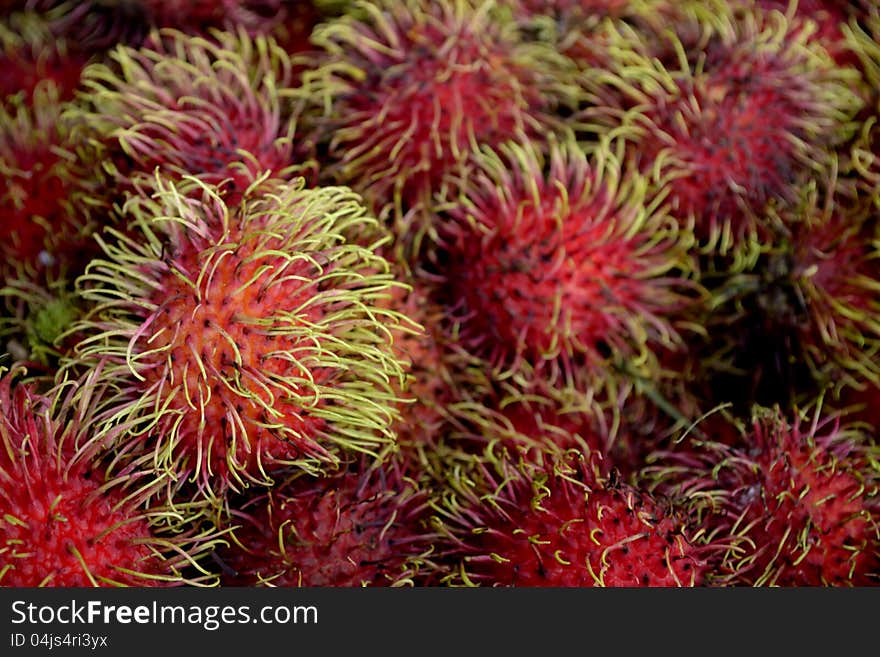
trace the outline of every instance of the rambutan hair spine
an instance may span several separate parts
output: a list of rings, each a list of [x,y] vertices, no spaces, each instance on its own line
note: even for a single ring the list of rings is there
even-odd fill
[[[434,502],[433,524],[441,538],[437,541],[436,561],[446,566],[445,584],[459,585],[587,587],[592,586],[693,586],[701,584],[705,574],[707,548],[693,544],[683,518],[662,500],[610,477],[596,477],[594,457],[579,449],[548,449],[540,462],[511,453],[498,444],[490,444],[483,455],[455,459],[455,450],[444,457],[449,462],[446,492]]]
[[[821,399],[811,408],[755,407],[739,441],[731,444],[717,440],[691,440],[688,444],[654,454],[641,476],[645,488],[670,495],[679,500],[702,530],[702,539],[726,546],[719,554],[712,573],[713,584],[725,586],[875,586],[880,576],[880,472],[877,447],[859,423],[849,423],[839,412],[825,411]]]
[[[130,221],[125,232],[110,228],[97,238],[104,252],[77,281],[79,295],[93,305],[77,327],[81,337],[65,367],[91,369],[100,364],[103,379],[114,383],[107,405],[116,407],[107,422],[133,421],[133,427],[116,444],[118,467],[147,469],[167,478],[170,497],[181,500],[188,483],[197,485],[192,497],[222,507],[226,492],[273,484],[273,472],[299,468],[320,472],[335,468],[347,453],[368,453],[379,459],[394,442],[393,424],[406,371],[392,348],[392,328],[416,330],[385,300],[398,283],[378,249],[389,238],[352,190],[342,187],[307,188],[302,177],[289,182],[261,177],[233,208],[227,205],[214,187],[192,177],[176,183],[157,174],[153,191],[131,198],[124,208]]]

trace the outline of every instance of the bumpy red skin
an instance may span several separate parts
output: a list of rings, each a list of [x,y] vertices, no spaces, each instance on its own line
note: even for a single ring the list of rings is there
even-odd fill
[[[226,567],[225,585],[244,586],[271,585],[293,587],[327,586],[332,587],[388,586],[402,583],[418,573],[410,562],[430,547],[428,534],[418,523],[425,507],[423,494],[413,492],[393,466],[383,465],[381,472],[358,466],[343,472],[315,479],[303,477],[277,487],[268,494],[251,500],[239,511],[233,511],[233,522],[242,526],[234,531],[235,543],[219,554]]]
[[[625,484],[596,482],[586,488],[548,469],[539,489],[527,477],[513,475],[493,497],[494,505],[473,496],[459,511],[460,524],[451,524],[452,554],[458,555],[469,580],[472,584],[515,587],[660,587],[701,585],[707,566],[698,549],[687,540],[682,522],[671,509],[647,494]]]
[[[100,471],[93,470],[89,459],[75,454],[71,436],[64,439],[66,429],[46,416],[46,401],[31,390],[30,384],[18,384],[13,389],[10,375],[0,381],[0,488],[0,563],[12,567],[5,571],[0,566],[0,585],[16,587],[48,586],[61,587],[85,587],[113,582],[121,585],[158,586],[164,583],[149,576],[170,575],[148,546],[153,534],[133,502],[126,502],[120,490],[102,490]],[[83,567],[87,567],[95,581],[91,580]]]
[[[367,22],[354,22],[341,45],[347,62],[363,72],[364,78],[347,82],[348,88],[334,98],[332,115],[321,129],[332,137],[329,151],[330,169],[340,180],[365,194],[377,208],[393,208],[399,194],[404,214],[408,208],[430,206],[432,196],[442,188],[444,177],[462,164],[475,144],[497,144],[520,135],[537,136],[542,130],[538,116],[549,111],[552,101],[538,72],[528,66],[514,53],[518,43],[491,22],[473,23],[471,16],[455,17],[450,3],[424,2],[424,14],[401,6],[387,17],[396,43],[384,32],[386,27]],[[388,46],[390,53],[374,45]]]
[[[717,582],[730,586],[876,586],[880,572],[880,501],[877,496],[878,477],[868,459],[836,437],[834,427],[821,430],[787,424],[779,415],[756,420],[747,438],[750,443],[745,447],[713,446],[712,452],[693,451],[658,460],[659,467],[684,465],[691,473],[670,491],[697,493],[720,492],[714,499],[722,501],[718,509],[705,513],[705,527],[711,534],[733,537],[732,549],[717,568]]]

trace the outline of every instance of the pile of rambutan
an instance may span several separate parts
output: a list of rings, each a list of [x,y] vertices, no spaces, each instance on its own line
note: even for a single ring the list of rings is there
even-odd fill
[[[880,11],[874,1],[788,0],[297,0],[131,1],[5,0],[0,23],[0,586],[421,586],[582,587],[874,586],[880,579]]]

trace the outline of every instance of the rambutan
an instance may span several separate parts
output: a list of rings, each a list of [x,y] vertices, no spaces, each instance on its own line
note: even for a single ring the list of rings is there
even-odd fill
[[[260,585],[306,587],[319,586],[346,587],[415,585],[421,578],[421,563],[431,552],[431,534],[424,525],[427,496],[392,463],[365,463],[363,459],[339,472],[317,477],[303,473],[259,496],[250,499],[232,512],[231,521],[235,526],[229,548],[217,553],[227,573],[222,580],[225,585],[250,586]]]
[[[721,254],[751,252],[767,234],[762,221],[767,206],[779,200],[792,201],[801,182],[827,171],[832,150],[852,136],[852,121],[863,103],[853,89],[858,81],[858,70],[838,65],[819,42],[810,39],[808,27],[780,13],[756,11],[744,12],[696,12],[694,18],[665,31],[659,45],[655,34],[648,38],[634,31],[611,26],[607,34],[610,51],[609,67],[587,81],[609,105],[589,108],[584,116],[617,133],[630,136],[632,166],[650,175],[657,186],[668,186],[671,210],[683,225],[693,225],[697,237],[708,251]],[[658,57],[658,50],[667,49],[669,56]],[[679,35],[688,33],[688,46]],[[617,104],[609,99],[617,93]]]
[[[0,174],[4,179],[0,192],[0,254],[4,255],[0,268],[0,280],[4,281],[23,276],[33,276],[35,272],[60,263],[75,269],[91,228],[89,208],[86,199],[91,182],[83,179],[70,138],[70,127],[62,117],[66,105],[61,102],[56,88],[50,85],[43,88],[32,106],[20,100],[0,107]]]
[[[210,584],[217,579],[197,563],[218,543],[212,530],[205,531],[194,524],[189,528],[166,510],[143,505],[145,496],[137,481],[124,476],[104,481],[97,450],[92,449],[95,428],[93,415],[100,392],[93,372],[76,386],[65,382],[45,395],[38,393],[33,383],[13,381],[24,371],[16,367],[0,377],[0,565],[0,585],[16,587],[155,586]],[[175,531],[167,529],[169,518]]]
[[[39,103],[35,96],[47,83],[54,87],[60,100],[70,100],[79,84],[82,71],[89,59],[88,55],[64,38],[60,38],[52,32],[50,23],[34,12],[14,12],[0,20],[0,99],[5,103],[11,96],[19,96],[26,104]]]
[[[378,303],[395,284],[387,262],[375,252],[387,235],[378,229],[376,242],[362,244],[346,239],[351,231],[362,237],[379,223],[367,214],[358,197],[346,188],[306,188],[302,178],[290,182],[265,180],[247,190],[238,205],[229,208],[215,189],[191,177],[178,184],[157,176],[153,193],[132,197],[123,211],[130,221],[126,234],[111,228],[97,238],[104,252],[78,280],[78,293],[94,307],[75,328],[82,335],[69,366],[88,369],[101,365],[102,379],[114,382],[114,392],[107,399],[109,422],[131,419],[138,426],[120,438],[116,451],[120,460],[134,460],[147,470],[170,476],[173,497],[190,481],[197,483],[197,498],[220,503],[227,490],[272,483],[272,471],[293,467],[321,470],[339,462],[339,450],[376,453],[393,441],[394,387],[405,374],[390,342],[390,328],[401,324],[398,313]]]
[[[765,405],[810,402],[825,388],[860,387],[869,382],[880,383],[880,307],[876,299],[880,284],[877,247],[873,240],[871,215],[840,192],[833,173],[826,190],[812,183],[801,188],[798,202],[769,211],[765,217],[777,228],[753,267],[733,275],[723,274],[720,284],[705,282],[710,289],[710,311],[706,321],[708,340],[701,358],[716,388],[716,401],[737,400],[743,411],[754,403]]]
[[[437,505],[436,526],[445,539],[437,543],[437,555],[454,560],[446,583],[455,584],[525,587],[648,586],[693,586],[702,584],[706,569],[701,549],[692,543],[683,522],[674,509],[658,499],[625,484],[610,480],[595,481],[582,453],[573,452],[537,465],[500,456],[476,462],[475,467],[451,472],[451,492]]]
[[[327,141],[327,175],[363,194],[371,208],[381,217],[393,216],[399,237],[412,243],[414,250],[432,226],[421,211],[433,207],[434,197],[447,187],[444,178],[463,164],[481,144],[496,145],[502,141],[523,136],[540,138],[557,124],[554,114],[571,92],[566,77],[567,62],[547,45],[521,40],[516,23],[492,2],[468,0],[440,3],[426,0],[388,1],[355,3],[361,12],[329,19],[315,28],[311,39],[322,54],[315,71],[309,73],[309,93],[319,98],[327,109],[315,121],[320,140]]]
[[[572,142],[552,142],[547,159],[532,144],[508,142],[495,151],[486,147],[474,160],[459,201],[446,207],[439,221],[439,242],[432,262],[425,265],[438,280],[442,300],[464,348],[484,359],[499,378],[521,377],[523,389],[537,376],[556,386],[573,385],[582,390],[598,387],[625,364],[628,369],[650,372],[652,348],[679,344],[674,315],[693,301],[692,263],[688,252],[690,237],[663,211],[662,198],[649,198],[645,178],[624,172],[609,147],[589,158]]]
[[[750,431],[739,446],[711,441],[692,441],[687,447],[655,455],[656,463],[645,471],[646,479],[653,479],[652,489],[687,501],[706,536],[730,544],[714,571],[715,582],[722,585],[777,586],[862,586],[876,584],[880,569],[880,501],[876,449],[856,430],[841,424],[837,416],[822,414],[818,405],[811,420],[797,411],[791,419],[779,409],[756,408]]]
[[[264,172],[283,179],[308,170],[311,165],[302,161],[294,138],[296,120],[289,96],[295,81],[290,57],[273,39],[260,36],[252,38],[242,30],[235,32],[212,31],[210,40],[169,29],[153,31],[141,49],[119,46],[108,55],[112,63],[95,63],[84,70],[81,97],[85,109],[73,111],[73,119],[84,125],[82,138],[99,150],[91,156],[113,183],[130,186],[139,178],[151,177],[157,167],[165,176],[195,176],[212,185],[229,179],[223,191],[234,200]],[[117,167],[119,148],[129,160]]]

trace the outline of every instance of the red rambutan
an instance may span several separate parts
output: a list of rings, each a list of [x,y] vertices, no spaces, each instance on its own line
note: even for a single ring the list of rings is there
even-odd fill
[[[260,585],[305,587],[320,586],[342,587],[414,585],[420,576],[421,562],[431,552],[431,536],[422,523],[427,507],[426,496],[390,462],[366,464],[360,462],[340,472],[314,478],[304,473],[247,502],[232,512],[231,521],[235,526],[229,548],[220,552],[219,556],[228,572],[222,581],[227,585],[250,586]]]
[[[834,415],[822,416],[818,406],[812,421],[798,413],[791,421],[778,409],[756,409],[752,425],[742,443],[734,446],[711,441],[696,441],[676,451],[657,454],[654,466],[646,468],[645,476],[654,480],[651,490],[661,491],[688,502],[706,536],[730,543],[712,576],[721,585],[778,586],[861,586],[875,584],[880,573],[880,502],[876,451],[856,430],[842,426]]]
[[[386,236],[348,188],[305,188],[304,181],[264,181],[247,190],[239,204],[230,209],[214,189],[192,178],[177,184],[157,176],[154,195],[133,197],[124,209],[130,221],[127,235],[112,229],[98,238],[105,254],[92,262],[78,282],[78,293],[94,306],[77,326],[82,336],[70,366],[91,368],[103,363],[103,378],[117,383],[107,405],[115,409],[111,421],[129,417],[138,423],[115,450],[121,458],[136,458],[144,468],[170,474],[177,490],[188,480],[196,481],[201,498],[216,502],[230,488],[272,483],[271,471],[295,466],[318,470],[338,461],[338,449],[374,453],[393,441],[394,389],[405,375],[390,342],[390,328],[403,324],[397,312],[380,306],[395,282],[378,250]],[[356,230],[361,237],[375,228],[375,243],[361,245],[346,237]]]
[[[306,171],[311,165],[301,160],[295,136],[296,119],[290,94],[295,82],[291,58],[271,37],[250,37],[244,32],[211,32],[211,40],[170,29],[153,32],[141,49],[119,46],[110,53],[111,64],[95,63],[84,71],[81,98],[86,108],[71,113],[84,125],[85,137],[100,150],[92,157],[116,183],[128,184],[140,177],[151,177],[157,167],[165,176],[195,176],[213,185],[229,179],[223,191],[235,199],[264,172],[285,179]],[[120,148],[130,160],[120,168],[109,158]]]
[[[440,294],[461,343],[468,351],[485,359],[494,372],[503,378],[518,376],[526,381],[519,386],[527,389],[534,376],[541,376],[552,385],[574,385],[580,389],[598,387],[626,361],[628,368],[650,371],[652,349],[661,345],[673,347],[680,342],[674,324],[674,315],[693,301],[688,235],[663,210],[660,198],[648,199],[644,178],[623,172],[610,148],[598,151],[589,159],[573,142],[551,143],[549,157],[544,158],[534,146],[509,142],[496,151],[485,147],[463,183],[461,200],[445,209],[439,221],[439,242],[432,262],[425,265],[439,282]]]
[[[548,45],[521,40],[515,22],[491,2],[468,0],[441,3],[424,0],[388,1],[356,4],[362,15],[344,15],[316,26],[311,40],[323,53],[308,88],[325,104],[324,115],[316,119],[318,133],[328,141],[326,173],[361,192],[379,217],[391,216],[400,223],[397,231],[416,246],[431,227],[414,219],[444,189],[444,176],[457,169],[480,144],[496,145],[506,139],[543,136],[554,124],[553,114],[569,92],[564,83],[566,63]]]
[[[0,20],[0,100],[6,102],[11,96],[20,96],[25,103],[40,102],[34,98],[44,86],[49,84],[54,87],[60,100],[70,100],[79,84],[81,74],[88,61],[88,56],[67,40],[54,34],[49,23],[40,15],[30,12],[15,12]]]
[[[58,264],[75,266],[79,258],[78,249],[82,249],[91,228],[86,198],[90,181],[83,180],[70,140],[70,127],[62,117],[65,106],[59,99],[57,89],[51,85],[43,88],[32,105],[17,101],[0,108],[0,175],[4,176],[0,189],[0,254],[4,255],[0,269],[0,280],[7,280],[24,275],[33,276],[35,272]]]
[[[458,561],[447,578],[448,583],[470,585],[564,587],[604,586],[625,587],[695,586],[702,583],[706,567],[699,549],[690,541],[681,519],[671,507],[647,494],[620,482],[592,480],[593,474],[585,469],[584,454],[570,452],[567,456],[548,460],[541,465],[499,457],[451,474],[451,491],[437,507],[436,526],[445,539],[437,543],[437,555]]]
[[[0,377],[0,585],[16,587],[157,586],[208,584],[217,579],[197,563],[216,545],[216,537],[194,525],[188,528],[180,522],[171,533],[165,526],[172,515],[160,509],[144,506],[145,492],[126,476],[105,481],[94,449],[79,446],[91,444],[95,403],[100,394],[92,375],[82,381],[81,392],[64,382],[44,396],[31,382],[13,383],[22,370],[16,368]]]
[[[596,95],[608,99],[610,88],[620,95],[618,105],[591,108],[584,113],[599,124],[631,137],[633,166],[651,175],[656,184],[668,187],[671,210],[682,223],[693,224],[696,235],[707,249],[722,253],[752,251],[766,234],[761,220],[768,205],[778,200],[792,200],[800,182],[826,171],[831,150],[851,137],[853,119],[863,103],[853,89],[858,80],[858,70],[838,65],[796,18],[788,19],[781,13],[757,11],[738,14],[697,12],[694,19],[664,33],[661,46],[635,32],[613,27],[608,31],[611,51],[610,68],[595,77]],[[688,47],[679,36],[698,26],[701,35]],[[669,48],[671,57],[658,58],[658,48]]]

